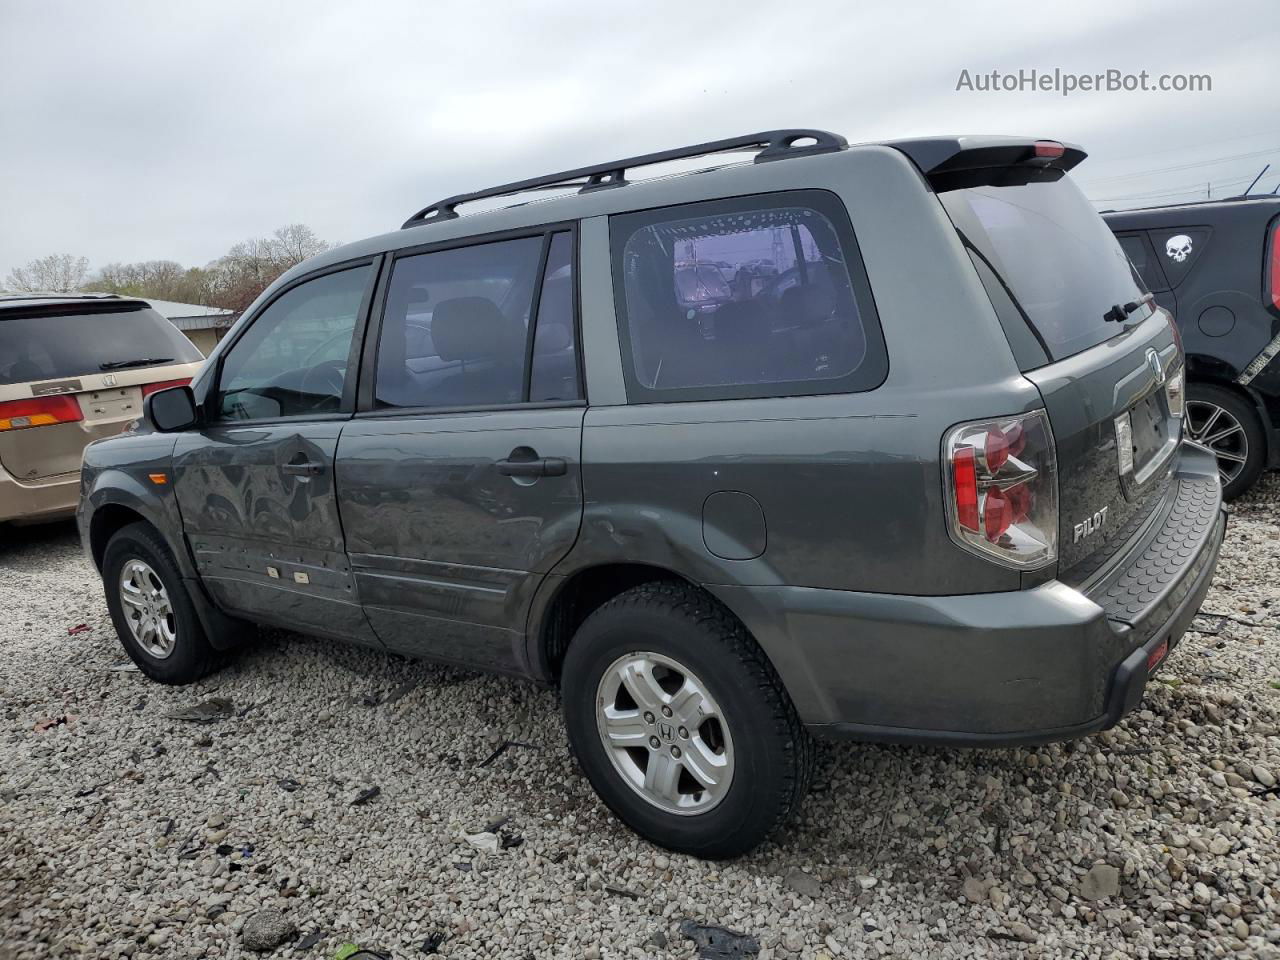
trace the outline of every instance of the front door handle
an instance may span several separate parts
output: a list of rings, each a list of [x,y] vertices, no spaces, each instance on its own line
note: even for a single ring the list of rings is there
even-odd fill
[[[536,458],[504,459],[496,462],[497,471],[504,476],[530,478],[549,476],[564,476],[567,472],[567,461],[561,458]]]
[[[305,461],[303,462],[293,462],[287,463],[282,466],[282,472],[289,475],[304,477],[311,477],[318,476],[323,473],[325,466],[322,462]]]

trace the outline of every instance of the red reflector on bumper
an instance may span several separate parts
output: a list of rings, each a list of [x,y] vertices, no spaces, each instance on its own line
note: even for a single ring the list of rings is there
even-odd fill
[[[1163,640],[1158,644],[1156,648],[1149,653],[1147,659],[1147,668],[1149,673],[1153,671],[1161,663],[1168,653],[1168,640]]]

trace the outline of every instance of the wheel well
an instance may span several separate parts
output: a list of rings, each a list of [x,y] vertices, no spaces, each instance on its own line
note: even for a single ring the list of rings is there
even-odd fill
[[[1263,429],[1264,438],[1271,442],[1267,432],[1274,427],[1267,408],[1252,392],[1239,384],[1235,380],[1212,369],[1203,370],[1189,370],[1189,378],[1188,385],[1198,383],[1226,390],[1237,396],[1257,415],[1259,424]]]
[[[97,509],[94,513],[90,528],[90,549],[96,567],[101,570],[106,547],[112,536],[122,528],[136,522],[146,522],[144,517],[130,508],[116,504],[107,504]]]
[[[577,629],[593,611],[614,597],[642,583],[664,580],[690,582],[685,578],[663,568],[644,564],[610,564],[584,569],[571,576],[560,589],[543,617],[539,640],[540,661],[551,678],[557,680],[570,642]]]

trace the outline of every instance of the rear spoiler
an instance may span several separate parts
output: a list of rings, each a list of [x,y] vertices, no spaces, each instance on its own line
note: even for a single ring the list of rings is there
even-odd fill
[[[903,152],[914,162],[936,192],[979,186],[1002,186],[1057,180],[1088,156],[1079,146],[1057,141],[985,136],[972,137],[924,138],[890,141],[886,145]]]

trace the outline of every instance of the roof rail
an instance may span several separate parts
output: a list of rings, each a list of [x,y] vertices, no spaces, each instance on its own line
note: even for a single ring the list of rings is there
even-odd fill
[[[728,152],[760,148],[753,161],[758,163],[798,156],[838,151],[848,146],[845,137],[822,130],[788,129],[768,131],[638,156],[514,182],[482,190],[450,197],[423,208],[403,223],[402,229],[459,217],[455,207],[463,203],[537,190],[578,187],[580,193],[627,185],[626,172],[630,169],[672,161]],[[799,140],[812,140],[812,143],[796,146]]]

